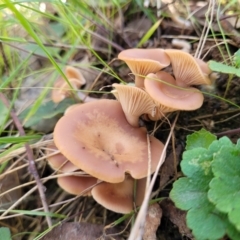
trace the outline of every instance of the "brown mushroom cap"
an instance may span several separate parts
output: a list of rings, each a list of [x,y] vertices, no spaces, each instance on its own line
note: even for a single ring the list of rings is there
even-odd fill
[[[67,157],[72,163],[92,176],[104,181],[113,183],[122,182],[125,177],[125,172],[130,173],[133,178],[137,179],[146,177],[148,173],[148,158],[147,133],[145,128],[134,128],[128,123],[122,110],[121,105],[117,100],[100,100],[99,101],[86,103],[78,106],[71,110],[68,114],[63,116],[57,123],[54,130],[54,142],[63,155]],[[155,171],[157,165],[164,146],[161,142],[152,136],[150,136],[151,146],[151,172]]]
[[[173,109],[186,110],[194,110],[200,108],[204,100],[203,95],[198,89],[192,87],[184,88],[179,88],[176,84],[175,80],[170,74],[166,72],[161,71],[155,74],[150,74],[145,78],[144,83],[146,90],[155,101],[165,106]]]
[[[80,70],[77,69],[77,68],[70,66],[66,66],[65,73],[66,71],[66,77],[69,79],[77,79],[78,81],[78,85],[76,87],[78,88],[83,85],[86,84],[86,80],[80,71]]]
[[[126,214],[130,212],[134,209],[134,180],[131,176],[126,176],[125,180],[123,182],[119,183],[111,183],[103,182],[94,187],[91,192],[94,199],[100,204],[106,208],[112,211],[119,213]],[[143,184],[138,184],[139,181],[144,182],[146,182],[146,178],[142,179],[137,180],[136,194],[136,198],[135,201],[138,207],[142,203],[144,196],[144,192],[145,188],[141,188]]]
[[[171,59],[171,63],[173,68],[173,72],[176,80],[176,84],[179,86],[183,86],[184,87],[194,85],[211,84],[211,82],[209,78],[206,74],[207,70],[207,64],[205,67],[202,61],[197,60],[188,53],[185,52],[180,50],[172,49],[168,49],[164,51],[169,57]]]
[[[72,90],[68,83],[61,77],[55,82],[51,97],[53,102],[57,103],[70,96]],[[65,70],[66,78],[67,76],[68,80],[71,84],[73,89],[77,89],[79,88],[86,83],[86,81],[80,71],[73,67],[69,66],[67,66]]]
[[[66,176],[62,177],[58,177],[57,182],[59,186],[67,192],[74,195],[81,195],[86,189],[90,188],[96,184],[97,183],[97,179],[93,177],[75,176]],[[90,196],[91,194],[91,188],[90,190],[84,193],[83,195],[86,195]]]
[[[112,92],[120,103],[125,114],[126,118],[129,123],[130,124],[135,127],[139,127],[139,117],[144,114],[148,114],[154,116],[155,103],[148,93],[147,93],[143,90],[134,86],[128,85],[116,84],[111,85],[117,90],[112,90]]]
[[[132,72],[135,76],[135,85],[138,87],[142,87],[144,86],[143,81],[145,76],[150,73],[155,73],[166,67],[170,64],[170,60],[169,58],[165,53],[163,49],[127,49],[119,53],[118,58],[126,62],[126,63]]]
[[[55,151],[59,151],[54,143],[51,143],[47,145],[46,154],[46,158],[49,164],[54,170],[58,170],[62,172],[72,172],[78,170],[79,168],[72,164],[63,154],[59,153],[52,155],[54,152]],[[51,156],[48,156],[49,155]]]
[[[82,192],[94,185],[97,181],[97,179],[92,177],[78,176],[66,176],[62,177],[58,177],[57,180],[58,185],[67,192],[71,194],[78,195],[82,194]],[[55,155],[46,157],[50,166],[55,170],[58,170],[62,172],[72,172],[78,170],[79,170],[79,168],[72,164],[63,154],[59,153],[55,154]],[[47,146],[46,154],[52,154],[54,150],[58,150],[54,143],[52,143]],[[91,195],[91,191],[89,189],[89,191],[83,194],[84,195]]]

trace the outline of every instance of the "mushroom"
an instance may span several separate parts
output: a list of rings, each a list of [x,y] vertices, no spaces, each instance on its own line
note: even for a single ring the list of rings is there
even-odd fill
[[[127,49],[119,53],[118,58],[126,62],[126,63],[132,72],[135,76],[135,85],[138,87],[143,87],[144,85],[143,81],[146,75],[150,73],[155,73],[166,67],[170,64],[170,59],[164,51],[163,49]]]
[[[144,81],[144,85],[146,90],[155,101],[164,106],[169,108],[169,112],[179,109],[180,110],[194,110],[200,108],[204,100],[203,95],[198,89],[192,87],[182,88],[178,88],[176,81],[170,74],[166,72],[161,71],[154,74],[148,74]]]
[[[125,114],[126,118],[129,123],[130,124],[135,127],[139,127],[139,117],[144,114],[148,114],[154,117],[155,110],[155,104],[153,100],[148,93],[147,93],[143,90],[134,86],[129,85],[115,84],[111,85],[116,89],[112,91],[112,92],[120,103]]]
[[[52,98],[53,102],[57,103],[70,96],[72,90],[67,82],[61,77],[55,82],[53,91],[52,92]],[[86,83],[86,81],[82,74],[76,68],[69,66],[67,66],[65,70],[66,78],[67,76],[68,80],[71,84],[73,89],[77,89],[79,88]]]
[[[70,88],[69,84],[62,78],[60,78],[55,82],[51,97],[53,102],[58,103],[60,102],[71,95],[73,89],[76,90],[86,83],[86,81],[85,79],[79,70],[73,67],[69,66],[67,66],[65,70],[65,73],[67,78],[71,85],[72,85],[72,89]],[[77,93],[77,94],[80,99],[85,102],[94,101],[98,99],[86,96],[84,93],[80,92]]]
[[[85,176],[63,176],[57,178],[57,182],[60,187],[70,194],[79,195],[83,192],[85,192],[84,194],[82,195],[91,195],[91,194],[90,190],[86,192],[85,193],[86,189],[87,189],[91,187],[95,184],[97,183],[97,179],[93,177]],[[59,153],[49,156],[52,152],[53,151],[58,150],[54,143],[50,143],[47,147],[46,154],[47,154],[46,159],[47,159],[50,166],[55,170],[60,171],[64,173],[74,172],[75,171],[80,169],[77,167],[68,160],[63,154]]]
[[[200,85],[207,84],[207,85],[211,84],[211,80],[209,78],[210,70],[208,67],[207,63],[206,63],[199,59],[198,60],[190,55],[190,54],[180,50],[172,49],[168,49],[164,51],[169,57],[170,58],[173,69],[173,73],[175,77],[177,86],[185,87],[193,85]]]
[[[112,211],[119,213],[126,214],[134,210],[134,201],[135,201],[136,206],[140,206],[143,200],[145,191],[146,179],[146,178],[141,179],[137,180],[136,189],[136,195],[134,200],[134,196],[134,179],[128,175],[126,175],[126,177],[124,181],[119,183],[111,183],[103,182],[94,187],[91,192],[92,193],[92,197],[100,204],[106,208]]]
[[[96,178],[89,176],[64,176],[62,177],[58,177],[57,182],[59,186],[67,192],[71,194],[76,195],[91,196],[91,188],[96,184],[98,180]]]
[[[60,152],[57,148],[55,144],[53,142],[47,145],[46,154],[46,158],[48,162],[52,169],[57,170],[63,172],[72,172],[78,170],[79,168],[74,165],[62,154]],[[57,153],[53,155],[54,152],[56,152]]]
[[[59,120],[56,125],[54,131],[54,142],[63,155],[76,166],[92,176],[104,181],[114,183],[122,182],[125,177],[125,172],[129,173],[133,178],[138,179],[148,176],[148,155],[147,132],[145,128],[135,128],[128,123],[122,110],[121,105],[118,101],[103,99],[95,102],[90,102],[77,106]],[[164,145],[154,137],[150,135],[151,165],[150,171],[152,174],[155,170],[162,152]]]

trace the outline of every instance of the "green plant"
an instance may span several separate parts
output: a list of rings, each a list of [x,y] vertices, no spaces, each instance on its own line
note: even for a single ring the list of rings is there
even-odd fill
[[[240,207],[239,203],[240,199],[240,140],[234,145],[227,137],[223,137],[217,140],[215,136],[203,129],[188,136],[186,150],[183,154],[183,158],[181,164],[181,169],[185,177],[180,178],[173,184],[173,188],[170,193],[170,197],[178,208],[188,211],[186,219],[188,227],[192,230],[195,239],[203,240],[207,239],[211,240],[220,239],[225,235],[234,240],[240,239]]]
[[[233,74],[238,76],[239,78],[240,76],[240,50],[236,51],[233,58],[233,66],[229,66],[223,63],[218,62],[214,61],[213,60],[209,61],[209,66],[212,71],[214,71],[229,74]]]
[[[11,238],[11,234],[9,228],[5,227],[0,227],[0,239],[9,240],[13,239]]]
[[[240,77],[240,50],[239,50],[234,54],[232,63],[233,65],[234,66],[230,66],[223,63],[217,62],[212,60],[208,62],[209,67],[212,71],[216,71],[217,72],[229,74],[229,78],[228,79],[226,88],[224,96],[226,96],[227,93],[229,89],[231,82],[232,79],[234,75]]]

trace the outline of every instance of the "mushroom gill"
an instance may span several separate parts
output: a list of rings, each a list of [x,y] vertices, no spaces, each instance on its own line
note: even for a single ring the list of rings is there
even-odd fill
[[[126,118],[129,123],[130,124],[135,127],[139,127],[139,117],[144,114],[147,114],[153,117],[155,117],[155,104],[152,98],[143,90],[134,86],[118,84],[113,84],[112,86],[116,89],[112,91],[112,92],[120,103],[125,114]]]
[[[177,86],[181,86],[184,87],[194,85],[211,84],[211,82],[205,70],[207,67],[205,66],[203,61],[200,62],[190,55],[190,54],[180,50],[170,49],[166,49],[165,51],[166,53],[169,57],[170,58],[173,69],[173,73],[175,77]]]

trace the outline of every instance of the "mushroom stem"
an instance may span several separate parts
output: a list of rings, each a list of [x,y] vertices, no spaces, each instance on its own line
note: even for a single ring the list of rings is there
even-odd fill
[[[137,116],[129,114],[125,114],[125,116],[129,124],[134,127],[139,127],[139,116]]]
[[[94,101],[99,100],[99,99],[87,96],[87,95],[80,91],[76,93],[78,94],[77,95],[80,100],[85,103],[87,102],[91,102]]]

